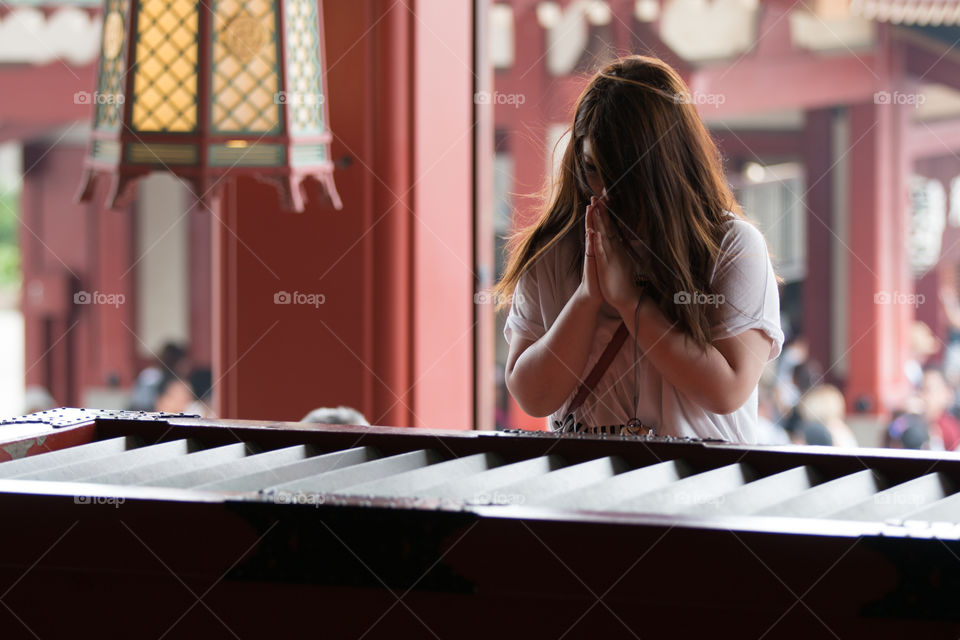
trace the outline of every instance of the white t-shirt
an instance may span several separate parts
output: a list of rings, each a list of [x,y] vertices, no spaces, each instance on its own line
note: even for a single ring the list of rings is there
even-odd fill
[[[713,339],[731,337],[755,327],[761,330],[772,339],[768,360],[778,357],[784,338],[780,323],[780,308],[778,287],[765,240],[761,232],[749,222],[731,214],[731,222],[721,244],[721,252],[710,278],[714,293],[724,295],[714,300],[715,321],[711,327]],[[646,425],[655,425],[657,435],[702,438],[718,438],[733,442],[754,444],[757,437],[757,387],[740,408],[729,414],[716,414],[703,409],[662,377],[642,353],[638,372],[639,388],[638,418]],[[504,336],[508,344],[514,334],[535,341],[547,332],[579,285],[583,265],[571,270],[573,251],[571,243],[560,241],[519,278],[504,330]],[[633,336],[629,336],[577,414],[577,421],[589,426],[624,424],[634,416],[634,347]],[[610,317],[601,313],[585,368],[580,377],[585,378],[599,358],[621,321],[621,317]],[[576,393],[575,387],[561,406],[547,419],[550,429],[566,415]]]

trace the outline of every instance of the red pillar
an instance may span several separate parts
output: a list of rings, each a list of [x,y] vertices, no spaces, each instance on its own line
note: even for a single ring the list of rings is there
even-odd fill
[[[132,262],[133,224],[130,211],[108,211],[102,206],[103,192],[91,204],[76,204],[73,197],[80,180],[85,151],[84,146],[27,144],[24,151],[24,175],[22,191],[20,243],[24,284],[22,306],[25,336],[25,383],[46,387],[59,405],[81,406],[88,387],[103,387],[113,381],[124,387],[133,382],[136,344],[134,319],[133,278],[122,276]],[[73,294],[86,293],[78,304]]]
[[[827,371],[833,364],[831,345],[831,325],[832,295],[834,286],[832,252],[835,234],[833,226],[833,194],[832,171],[833,167],[832,128],[833,115],[831,108],[807,111],[802,147],[806,185],[806,245],[807,251],[806,274],[803,286],[803,332],[809,343],[811,358],[816,361]]]
[[[473,424],[473,317],[474,291],[472,190],[473,148],[473,12],[471,3],[445,0],[420,0],[414,4],[413,129],[413,198],[412,235],[414,320],[412,337],[414,349],[412,394],[415,426],[464,427]]]
[[[275,194],[269,187],[244,179],[227,189],[214,226],[214,297],[215,303],[214,400],[222,417],[298,419],[313,407],[346,404],[360,409],[373,423],[467,429],[473,424],[472,317],[472,12],[456,3],[425,1],[414,3],[325,3],[333,157],[344,162],[335,177],[345,208],[339,212],[314,203],[301,215],[279,211]],[[275,304],[275,295],[301,296],[290,304]]]
[[[514,3],[515,21],[515,60],[511,69],[498,71],[495,80],[495,91],[504,94],[523,94],[523,103],[517,107],[511,104],[495,105],[496,127],[505,132],[508,149],[513,161],[513,192],[517,194],[535,194],[543,187],[548,157],[546,108],[550,103],[545,97],[547,84],[552,80],[547,77],[544,55],[546,46],[544,32],[536,18],[536,3]],[[537,218],[539,211],[537,200],[521,196],[514,198],[513,224],[517,228],[527,226]],[[544,429],[545,419],[528,416],[508,394],[508,420],[511,427],[530,429]]]
[[[861,408],[870,413],[882,414],[901,405],[908,389],[903,367],[908,355],[909,328],[915,313],[913,283],[909,268],[907,248],[908,197],[906,183],[909,167],[903,139],[909,123],[908,105],[867,103],[850,107],[849,196],[850,217],[848,233],[849,255],[847,260],[849,276],[848,374],[846,394],[852,409]]]
[[[371,66],[376,79],[367,86],[365,110],[368,125],[380,133],[372,138],[358,137],[358,141],[371,148],[360,150],[354,142],[344,143],[353,155],[364,151],[370,154],[360,171],[369,186],[372,201],[365,203],[363,229],[371,229],[370,240],[363,243],[364,258],[368,265],[364,282],[366,290],[365,344],[377,375],[368,381],[373,420],[392,425],[411,425],[414,421],[412,401],[408,392],[413,382],[412,361],[411,250],[412,202],[409,187],[413,179],[412,154],[412,26],[414,18],[403,3],[389,7],[382,3],[372,3],[376,9],[367,19],[377,25],[372,36],[364,41],[372,57],[362,62],[344,60],[329,78],[332,83],[350,67],[358,63]],[[337,119],[332,115],[336,140],[348,140],[350,132],[341,128]],[[390,322],[377,321],[373,313],[389,314]],[[326,25],[337,24],[333,19],[325,18]],[[335,84],[329,84],[331,92],[336,95]],[[325,7],[327,16],[331,10],[329,1]],[[340,187],[345,203],[348,199]]]
[[[475,291],[487,291],[494,283],[496,271],[495,242],[491,231],[494,227],[493,166],[495,130],[492,104],[476,100],[473,109],[475,125],[474,136],[475,144],[473,162],[474,184],[474,208],[473,245],[475,273]],[[475,424],[477,429],[494,429],[496,424],[496,324],[492,304],[474,304],[475,338],[474,344],[475,398]],[[494,91],[493,74],[487,38],[477,37],[474,42],[476,76],[473,85],[474,93]],[[492,0],[477,0],[474,5],[475,34],[489,33],[489,16]]]
[[[212,362],[212,333],[213,329],[212,306],[212,266],[211,251],[213,215],[199,203],[194,203],[188,218],[189,275],[188,285],[189,307],[190,355],[193,366],[210,367]]]

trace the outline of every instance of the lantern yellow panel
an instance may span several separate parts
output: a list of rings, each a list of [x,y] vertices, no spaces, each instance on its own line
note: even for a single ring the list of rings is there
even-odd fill
[[[133,129],[144,132],[190,132],[197,129],[197,116],[198,4],[190,0],[139,0],[136,29],[134,92],[131,114]]]
[[[213,7],[213,33],[212,54],[213,58],[211,120],[213,131],[220,133],[257,134],[280,133],[280,112],[277,37],[277,18],[274,3],[266,0],[215,0]]]

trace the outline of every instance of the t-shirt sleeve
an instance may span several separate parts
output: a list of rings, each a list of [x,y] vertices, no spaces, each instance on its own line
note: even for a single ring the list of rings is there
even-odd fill
[[[531,266],[520,277],[512,297],[510,309],[506,319],[503,334],[508,345],[515,335],[534,342],[546,333],[541,306],[541,297],[537,279],[536,266]]]
[[[724,238],[712,281],[717,307],[712,328],[713,339],[734,336],[753,328],[759,329],[769,336],[772,342],[768,361],[780,355],[784,339],[780,323],[780,302],[777,282],[764,236],[754,225],[742,220],[733,221],[734,228]]]

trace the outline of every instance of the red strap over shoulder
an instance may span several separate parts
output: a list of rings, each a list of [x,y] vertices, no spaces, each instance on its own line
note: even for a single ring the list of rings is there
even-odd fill
[[[629,333],[625,324],[621,322],[604,351],[580,387],[569,408],[566,413],[573,413],[582,405],[613,360]]]

